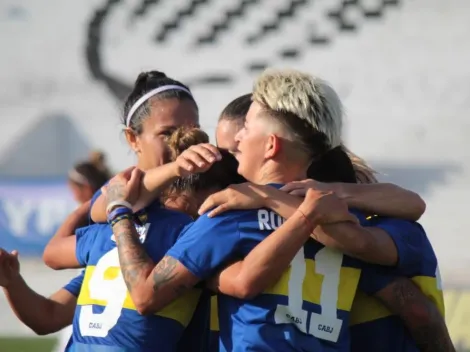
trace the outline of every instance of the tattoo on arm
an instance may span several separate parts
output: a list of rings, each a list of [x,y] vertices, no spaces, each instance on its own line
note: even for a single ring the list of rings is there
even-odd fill
[[[129,292],[131,293],[135,286],[145,281],[155,265],[151,258],[149,257],[140,241],[139,236],[132,221],[128,220],[123,220],[114,225],[113,230],[116,240],[121,268],[121,271]]]
[[[111,202],[123,199],[125,195],[124,193],[125,187],[123,184],[117,183],[110,183],[107,187],[107,198],[108,202]]]
[[[450,338],[445,321],[435,304],[430,301],[412,281],[406,278],[399,278],[379,293],[378,296],[383,302],[394,314],[399,315],[407,327],[420,350],[426,352],[455,352],[455,349]]]
[[[178,274],[176,269],[178,262],[177,260],[169,256],[165,256],[154,269],[152,274],[153,278],[153,289],[155,293],[160,289],[166,284],[171,281],[177,279]],[[178,296],[182,294],[193,286],[189,286],[182,284],[178,284],[173,290]]]

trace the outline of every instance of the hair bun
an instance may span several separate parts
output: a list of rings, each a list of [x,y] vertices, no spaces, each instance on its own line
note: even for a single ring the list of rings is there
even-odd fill
[[[151,81],[159,80],[167,78],[166,74],[162,72],[158,71],[150,71],[146,72],[143,72],[139,74],[136,80],[135,85],[135,86],[139,86],[146,85]]]
[[[196,127],[183,126],[176,129],[168,138],[167,142],[170,152],[170,160],[174,161],[180,154],[191,146],[203,143],[209,143],[209,136],[205,132],[200,129]]]
[[[321,182],[333,182],[352,183],[356,183],[356,175],[351,160],[341,146],[338,146],[326,152],[318,159],[313,161],[309,167],[307,172],[307,176]]]

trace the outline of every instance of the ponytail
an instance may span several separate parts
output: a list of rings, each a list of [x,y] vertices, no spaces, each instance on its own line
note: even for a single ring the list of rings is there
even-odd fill
[[[350,158],[341,146],[338,146],[326,152],[318,159],[313,161],[309,167],[307,173],[307,177],[318,181],[330,183],[334,182],[351,183],[356,183],[356,176],[354,168]]]

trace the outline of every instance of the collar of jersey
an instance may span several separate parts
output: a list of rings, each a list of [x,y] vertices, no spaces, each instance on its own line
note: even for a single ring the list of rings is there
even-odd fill
[[[268,185],[277,189],[279,189],[285,185],[286,184],[278,183],[269,183],[266,185]]]

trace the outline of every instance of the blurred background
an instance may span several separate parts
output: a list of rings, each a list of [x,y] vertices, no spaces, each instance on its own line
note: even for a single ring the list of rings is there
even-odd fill
[[[470,195],[470,120],[467,116],[470,109],[470,2],[465,0],[129,0],[1,0],[0,5],[0,118],[2,135],[0,139],[0,247],[20,250],[23,275],[29,284],[43,294],[49,294],[64,285],[75,272],[53,272],[45,268],[40,259],[45,244],[64,217],[77,206],[77,196],[67,183],[68,175],[76,163],[89,160],[92,150],[103,151],[106,165],[117,171],[135,162],[118,127],[123,99],[141,70],[157,69],[189,84],[200,106],[202,126],[213,136],[218,115],[224,106],[235,97],[250,91],[254,78],[266,67],[290,67],[311,72],[328,80],[338,90],[346,109],[345,144],[381,172],[381,180],[400,184],[419,193],[427,201],[428,208],[422,220],[439,258],[446,299],[447,319],[454,340],[461,350],[470,349],[470,263],[468,231],[470,224],[467,202]],[[26,340],[34,335],[13,316],[4,298],[0,293],[0,352],[52,351],[54,340]]]

